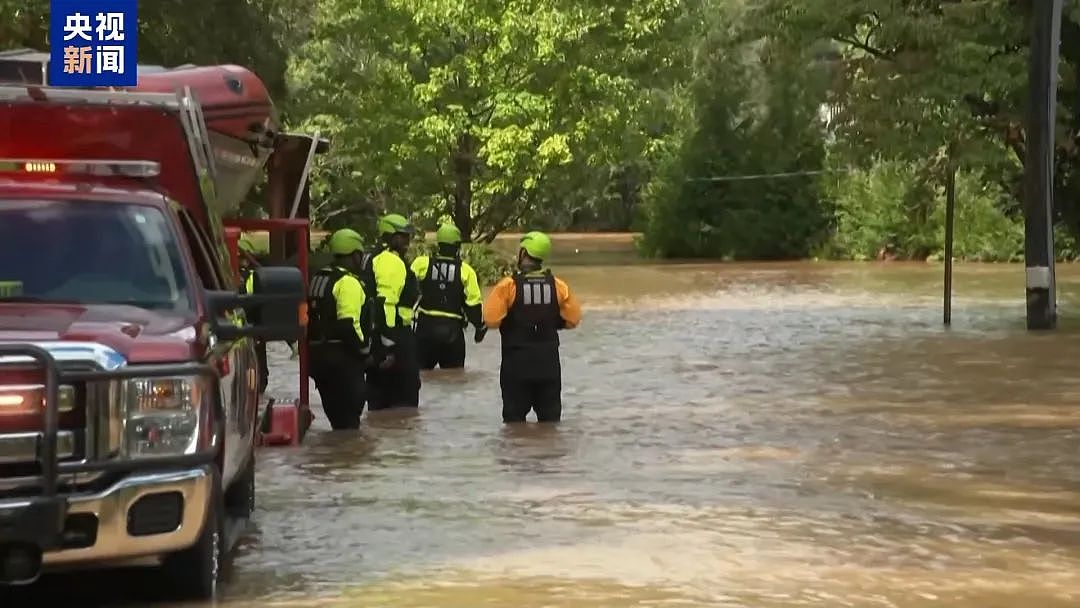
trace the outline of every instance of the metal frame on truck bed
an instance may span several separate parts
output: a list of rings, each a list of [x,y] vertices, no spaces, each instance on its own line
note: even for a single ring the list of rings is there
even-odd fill
[[[259,427],[259,444],[265,446],[296,445],[301,442],[313,420],[309,402],[309,378],[308,374],[309,356],[306,339],[301,339],[297,345],[299,356],[298,366],[299,376],[298,380],[299,394],[293,402],[282,402],[272,396],[266,401]],[[297,250],[297,264],[303,275],[305,284],[309,283],[308,272],[310,225],[307,219],[276,218],[272,219],[235,219],[226,221],[226,238],[233,260],[233,270],[239,277],[239,267],[237,262],[239,257],[238,243],[241,231],[265,231],[273,235],[283,234],[294,236]]]

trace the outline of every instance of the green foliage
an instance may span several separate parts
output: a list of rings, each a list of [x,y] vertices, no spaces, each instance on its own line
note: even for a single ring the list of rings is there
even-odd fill
[[[693,91],[695,102],[695,128],[689,131],[680,148],[669,156],[663,174],[650,185],[646,229],[641,245],[645,253],[669,257],[722,257],[728,259],[776,259],[805,257],[827,226],[818,176],[812,174],[770,179],[727,179],[738,176],[819,171],[825,159],[824,127],[817,115],[824,91],[820,72],[806,66],[806,58],[784,46],[760,42],[747,45],[738,32],[720,31],[703,45],[703,59]]]
[[[833,123],[843,145],[855,158],[869,160],[880,157],[911,161],[923,160],[957,139],[970,140],[982,136],[982,127],[964,97],[970,94],[1022,102],[1026,79],[1026,60],[1018,53],[994,54],[1008,45],[1026,42],[1027,28],[1021,13],[1009,8],[1010,0],[967,2],[932,1],[920,3],[865,0],[771,0],[761,10],[761,26],[796,45],[808,47],[827,39],[832,43],[820,51],[829,58],[836,79],[831,101],[836,112]]]
[[[899,259],[941,259],[944,254],[945,198],[944,185],[927,184],[916,166],[899,162],[884,162],[868,170],[857,171],[828,181],[829,197],[835,204],[835,224],[831,240],[817,252],[821,257],[863,260],[874,259],[886,249]],[[954,258],[975,261],[1016,261],[1023,258],[1023,222],[1003,214],[1000,207],[1008,201],[1008,193],[969,172],[959,172],[956,182],[956,207],[954,245]]]
[[[482,284],[487,285],[492,285],[500,279],[513,273],[516,267],[515,260],[487,244],[473,243],[475,244],[463,244],[462,249],[462,257],[475,269]]]
[[[861,168],[857,173],[825,181],[823,211],[830,207],[828,242],[818,243],[814,230],[800,230],[799,216],[770,213],[784,198],[788,209],[801,206],[810,226],[820,225],[807,195],[781,191],[771,180],[740,191],[735,185],[722,190],[687,180],[703,168],[746,173],[772,173],[772,157],[755,166],[758,144],[739,129],[753,119],[734,125],[730,117],[761,117],[744,106],[766,107],[759,97],[737,92],[748,89],[745,78],[729,77],[713,89],[710,106],[699,102],[691,133],[650,188],[650,215],[643,246],[648,254],[769,257],[762,241],[781,242],[785,234],[811,246],[818,255],[871,259],[889,244],[900,257],[919,259],[943,255],[943,183],[950,159],[960,165],[955,254],[964,259],[1013,260],[1022,258],[1023,228],[1020,210],[1030,17],[1030,3],[995,0],[975,2],[882,2],[878,0],[769,0],[751,5],[737,18],[711,25],[712,37],[758,41],[799,60],[799,50],[817,59],[804,65],[825,66],[832,78],[827,91],[831,165],[834,169]],[[1073,256],[1080,218],[1080,104],[1060,103],[1056,176],[1057,251],[1060,256]],[[1060,99],[1076,100],[1080,87],[1080,0],[1068,0],[1063,31]],[[761,139],[760,147],[776,152],[782,166],[787,143],[800,141],[789,134],[785,141]],[[796,79],[795,90],[803,91],[815,82]],[[768,236],[770,228],[783,222],[784,234]],[[708,68],[698,68],[697,80],[707,81]],[[734,45],[728,45],[725,60],[731,64]],[[729,147],[746,148],[733,159]]]
[[[1016,187],[1026,153],[1024,132],[1032,3],[1008,0],[901,2],[873,0],[769,0],[758,5],[755,20],[761,30],[795,45],[821,48],[833,67],[835,78],[830,97],[837,139],[836,152],[846,151],[848,162],[869,166],[882,159],[917,163],[939,173],[944,149],[956,145],[961,166],[972,167],[990,182],[1007,184],[1008,191],[1018,200],[1023,190]],[[1056,180],[1057,217],[1074,236],[1080,233],[1080,104],[1059,103]],[[1080,93],[1080,0],[1067,0],[1062,30],[1059,100],[1075,100]],[[1003,164],[998,160],[1005,150],[1018,162]]]
[[[1015,260],[1022,251],[1021,207],[1031,3],[1006,0],[953,1],[817,0],[647,0],[626,4],[578,0],[497,1],[421,0],[157,0],[140,4],[140,62],[167,65],[237,63],[251,68],[265,81],[291,130],[319,131],[332,139],[331,152],[317,161],[311,186],[314,224],[330,229],[349,226],[370,238],[377,214],[396,211],[429,228],[448,219],[479,243],[508,228],[608,230],[643,229],[642,249],[651,255],[750,258],[800,257],[809,254],[853,258],[872,258],[890,241],[902,257],[922,258],[942,255],[943,182],[950,154],[959,167],[956,253],[967,260]],[[1066,0],[1062,34],[1055,192],[1057,254],[1070,259],[1080,250],[1080,0]],[[0,47],[48,48],[48,0],[0,0]],[[487,246],[475,246],[467,254],[484,276],[496,277],[510,264]],[[814,170],[827,167],[837,174],[742,181],[702,181],[695,178]],[[824,134],[816,115],[823,104],[830,109]]]
[[[643,156],[663,126],[660,90],[679,77],[684,38],[695,14],[689,1],[653,0],[619,6],[549,0],[524,4],[491,0],[463,3],[456,0],[380,0],[369,4],[353,0],[325,0],[316,4],[311,39],[301,47],[292,64],[292,83],[303,117],[299,126],[332,134],[336,142],[334,157],[316,175],[318,197],[327,202],[329,214],[345,208],[415,212],[421,221],[448,214],[467,237],[487,242],[506,227],[552,212],[542,204],[558,203],[548,181],[564,182],[570,172],[580,175],[604,171]]]

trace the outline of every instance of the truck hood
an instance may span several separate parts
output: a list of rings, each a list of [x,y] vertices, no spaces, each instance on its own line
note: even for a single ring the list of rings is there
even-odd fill
[[[162,313],[125,305],[90,305],[16,304],[0,303],[0,342],[43,342],[56,341],[95,342],[115,350],[131,363],[155,363],[189,361],[195,356],[197,337],[194,318]]]

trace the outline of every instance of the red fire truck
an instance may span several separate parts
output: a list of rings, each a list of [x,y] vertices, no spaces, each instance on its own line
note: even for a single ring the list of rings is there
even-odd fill
[[[296,444],[309,424],[304,326],[308,241],[306,181],[314,155],[327,147],[319,137],[282,134],[267,90],[255,74],[238,66],[164,68],[140,65],[139,85],[129,90],[50,88],[45,81],[47,55],[28,51],[0,53],[0,226],[0,585],[29,584],[47,570],[149,562],[163,568],[180,595],[205,599],[215,595],[222,559],[231,550],[254,504],[255,448],[261,442]],[[254,340],[301,342],[300,393],[295,400],[261,402]],[[298,255],[300,268],[269,264],[256,270],[254,295],[239,293],[236,244],[240,229],[269,230],[277,259]],[[228,221],[266,170],[270,219]]]

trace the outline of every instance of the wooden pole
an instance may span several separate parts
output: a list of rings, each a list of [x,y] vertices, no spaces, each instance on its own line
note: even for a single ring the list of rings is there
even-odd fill
[[[944,311],[944,326],[951,326],[953,279],[954,233],[956,195],[955,191],[957,168],[954,159],[954,149],[950,146],[946,182],[946,213],[945,224],[944,285],[943,303]]]

